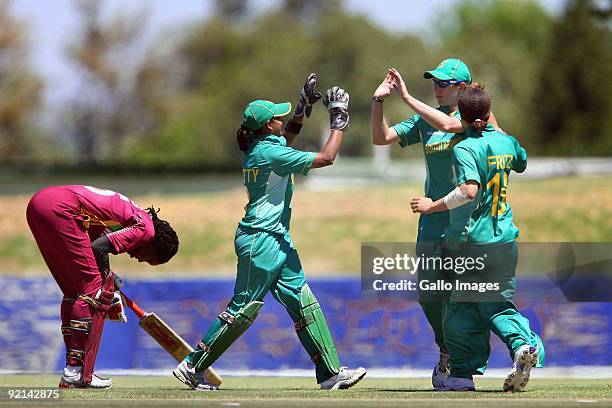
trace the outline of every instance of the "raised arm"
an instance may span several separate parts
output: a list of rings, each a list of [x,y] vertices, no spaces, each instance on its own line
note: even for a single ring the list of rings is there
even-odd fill
[[[299,92],[299,100],[297,104],[292,118],[283,126],[283,133],[288,146],[292,145],[296,137],[300,132],[303,122],[304,116],[309,117],[312,111],[312,106],[323,96],[316,89],[317,77],[315,73],[311,73],[307,78],[302,88]]]
[[[375,91],[372,99],[371,118],[371,128],[372,140],[374,145],[387,145],[398,141],[399,138],[395,129],[389,127],[384,117],[383,104],[384,99],[391,94],[393,89],[391,76],[388,74]]]
[[[393,81],[393,87],[398,93],[403,102],[423,118],[427,122],[436,129],[449,133],[462,133],[464,130],[460,120],[450,116],[422,102],[414,97],[408,92],[406,84],[400,74],[394,67],[389,70],[389,75]]]
[[[316,91],[315,89],[317,85],[317,74],[313,73],[307,76],[308,77],[299,93],[300,100],[298,102],[293,113],[293,117],[283,127],[283,134],[287,142],[287,146],[291,146],[302,128],[302,124],[304,121],[304,114],[308,119],[312,110],[312,106],[321,99],[321,93]]]
[[[341,145],[344,131],[348,130],[349,122],[349,114],[348,110],[349,98],[349,93],[338,87],[333,87],[326,92],[323,102],[330,114],[330,124],[331,132],[329,137],[322,149],[315,157],[311,168],[318,168],[328,166],[333,164]]]
[[[491,110],[489,117],[488,122],[488,123],[492,124],[496,130],[502,133],[506,133],[499,125],[495,116]]]
[[[296,116],[294,115],[288,122],[284,124],[283,129],[283,135],[287,141],[287,145],[290,146],[294,143],[296,137],[299,133],[301,129],[303,122],[303,116]]]
[[[332,130],[329,137],[321,150],[315,157],[313,163],[312,168],[316,168],[325,167],[333,164],[342,143],[343,137],[343,131],[339,130]]]
[[[465,131],[459,118],[452,117],[430,106],[411,95],[408,91],[404,81],[399,73],[395,68],[390,68],[389,74],[393,80],[393,87],[396,89],[404,103],[410,107],[414,112],[418,114],[433,127],[447,133],[462,133]],[[492,124],[499,131],[504,132],[499,126],[493,113],[491,111],[488,123]]]

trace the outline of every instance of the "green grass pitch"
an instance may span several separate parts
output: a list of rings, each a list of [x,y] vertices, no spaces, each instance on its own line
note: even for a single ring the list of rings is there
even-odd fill
[[[459,407],[506,407],[529,406],[537,407],[596,406],[612,406],[612,380],[532,379],[526,391],[518,394],[504,394],[501,390],[502,380],[493,378],[477,379],[477,392],[432,392],[429,379],[395,378],[366,378],[356,386],[348,390],[328,392],[317,390],[313,378],[252,377],[225,377],[221,391],[201,392],[189,390],[175,379],[167,377],[115,376],[113,389],[107,390],[65,390],[62,403],[39,403],[39,406],[51,406],[58,404],[62,406],[115,407],[158,406],[187,407],[230,407],[235,406],[265,408],[288,407],[371,407],[382,408],[399,406],[408,407],[432,407],[436,406]],[[55,375],[0,375],[0,387],[20,386],[41,387],[51,387],[56,385],[59,377]],[[30,406],[33,404],[20,404],[0,399],[0,406]]]

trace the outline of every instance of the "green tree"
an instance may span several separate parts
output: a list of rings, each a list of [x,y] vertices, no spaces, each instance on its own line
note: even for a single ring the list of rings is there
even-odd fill
[[[65,114],[69,123],[69,131],[76,144],[79,162],[86,164],[95,164],[101,161],[116,161],[120,159],[125,141],[135,134],[147,134],[153,131],[163,119],[165,112],[165,104],[161,102],[159,92],[163,78],[163,72],[141,48],[143,31],[146,24],[147,11],[141,10],[133,15],[118,15],[109,20],[102,20],[101,11],[104,3],[85,0],[76,0],[75,4],[81,17],[81,31],[68,48],[68,55],[78,68],[79,76],[79,88]]]
[[[540,67],[538,78],[539,97],[533,100],[534,121],[537,131],[537,139],[542,148],[542,152],[550,154],[593,155],[612,155],[612,86],[608,78],[612,78],[612,34],[609,23],[610,9],[597,8],[594,2],[587,0],[570,0],[562,17],[554,26],[551,44]]]
[[[372,151],[370,128],[371,96],[386,74],[389,67],[395,67],[400,70],[418,97],[423,98],[429,97],[431,93],[431,84],[421,78],[425,67],[429,66],[429,53],[421,39],[413,34],[394,34],[374,24],[365,16],[353,15],[340,8],[335,12],[327,12],[322,14],[313,35],[313,42],[320,44],[313,55],[311,66],[321,75],[326,87],[337,84],[348,90],[351,96],[350,106],[351,118],[350,132],[345,139],[342,152],[348,155],[370,155]],[[413,113],[395,97],[386,106],[385,112],[392,122],[405,119]],[[322,124],[328,125],[326,112],[320,111],[323,115]]]
[[[41,99],[42,81],[32,71],[28,64],[27,58],[28,54],[27,27],[10,13],[10,1],[2,0],[0,4],[0,157],[3,163],[11,162],[15,163],[30,158],[34,151],[36,130],[32,124],[34,120],[34,113],[38,111]]]
[[[130,145],[129,156],[135,160],[152,161],[159,163],[179,163],[220,168],[235,167],[239,164],[234,135],[241,122],[243,109],[250,100],[261,98],[296,102],[297,92],[310,72],[318,72],[320,91],[336,84],[345,88],[351,93],[351,130],[342,153],[353,155],[369,155],[372,149],[369,132],[370,96],[390,66],[405,67],[410,75],[421,75],[423,67],[415,67],[414,60],[424,60],[427,54],[420,39],[411,35],[394,36],[371,23],[366,17],[353,15],[339,8],[322,7],[311,20],[305,21],[299,13],[283,8],[267,12],[241,24],[230,23],[222,16],[213,16],[195,27],[183,39],[172,58],[172,67],[176,69],[174,91],[168,102],[170,113],[162,127],[144,143],[136,141]],[[328,114],[320,103],[304,127],[296,145],[300,148],[315,149],[320,147],[322,134],[328,132]],[[409,115],[398,103],[392,110],[402,119]],[[431,93],[429,84],[424,81],[418,83]]]
[[[227,167],[229,159],[238,155],[232,138],[239,124],[236,113],[242,108],[235,100],[243,91],[241,72],[246,72],[250,52],[246,43],[247,33],[239,32],[226,17],[216,15],[191,28],[172,52],[158,60],[157,66],[165,66],[161,76],[172,79],[168,83],[169,88],[162,101],[165,108],[165,115],[158,128],[149,134],[141,134],[129,139],[124,152],[124,159],[137,164],[174,165],[208,167]]]
[[[553,18],[534,0],[516,0],[482,1],[468,0],[460,3],[439,19],[446,24],[440,24],[440,60],[452,56],[458,57],[465,61],[471,69],[473,80],[483,84],[492,97],[492,108],[501,126],[505,131],[518,137],[531,151],[533,147],[534,130],[529,119],[532,98],[541,95],[542,89],[537,80],[537,74],[542,56],[549,46]]]

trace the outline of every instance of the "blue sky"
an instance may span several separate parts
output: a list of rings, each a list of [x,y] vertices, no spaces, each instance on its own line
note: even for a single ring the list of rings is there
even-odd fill
[[[13,0],[11,8],[13,14],[28,25],[31,33],[32,54],[31,59],[36,70],[46,81],[45,99],[49,103],[53,103],[71,95],[75,90],[76,84],[72,81],[71,68],[64,58],[66,44],[76,29],[78,20],[72,0]],[[425,0],[405,1],[399,0],[345,0],[346,8],[358,14],[363,14],[392,31],[407,31],[416,32],[429,29],[431,19],[441,11],[450,8],[457,0]],[[106,0],[104,12],[108,15],[125,12],[137,12],[147,7],[149,14],[149,35],[153,35],[172,29],[180,29],[180,25],[203,18],[211,13],[213,1],[206,0]],[[562,8],[566,0],[538,0],[550,13],[558,13]],[[252,7],[256,12],[277,5],[279,0],[251,0]]]

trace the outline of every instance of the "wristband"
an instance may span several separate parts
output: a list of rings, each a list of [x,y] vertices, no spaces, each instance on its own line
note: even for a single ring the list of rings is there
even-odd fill
[[[374,101],[382,104],[384,101],[385,100],[377,97],[378,96],[373,96],[372,99]]]
[[[285,124],[284,128],[286,132],[292,133],[298,135],[302,127],[302,124],[296,122],[292,119]]]

